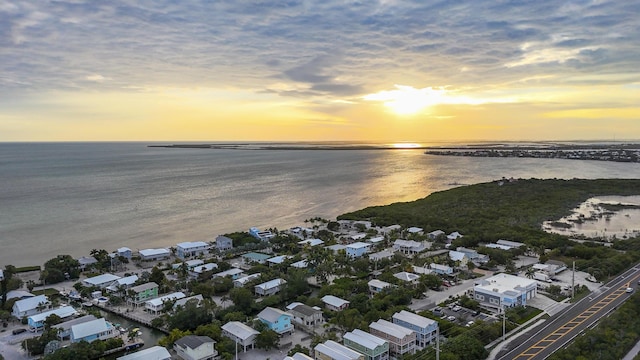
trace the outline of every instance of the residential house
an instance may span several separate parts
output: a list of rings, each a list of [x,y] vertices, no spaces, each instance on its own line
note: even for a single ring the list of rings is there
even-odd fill
[[[362,240],[367,237],[367,234],[365,233],[359,233],[349,236],[350,241],[354,241],[355,242]]]
[[[325,305],[325,306],[328,310],[337,311],[341,311],[349,307],[350,302],[348,301],[332,295],[327,295],[321,298],[321,299]]]
[[[381,232],[386,235],[387,235],[395,231],[395,232],[399,232],[402,228],[402,226],[400,225],[397,224],[393,225],[387,226],[381,229]]]
[[[434,230],[436,231],[429,232],[427,235],[428,238],[432,240],[436,240],[443,236],[445,236],[445,232],[441,230]]]
[[[416,274],[409,272],[403,272],[405,271],[394,274],[393,276],[398,279],[412,286],[416,285],[419,282],[420,276]]]
[[[433,272],[439,275],[451,275],[454,273],[454,269],[452,267],[445,265],[433,263],[432,262],[429,266],[429,267]]]
[[[21,300],[24,299],[34,297],[35,295],[27,291],[23,290],[12,290],[6,293],[6,299],[7,301],[13,299]]]
[[[290,334],[295,330],[291,322],[292,318],[292,315],[276,308],[267,307],[258,314],[258,318],[262,323],[266,324],[269,329],[274,331],[280,335],[282,335],[286,333]]]
[[[469,260],[466,253],[452,250],[450,250],[448,254],[450,259],[455,262],[461,267],[466,267]]]
[[[41,313],[35,314],[28,316],[27,321],[30,331],[38,331],[44,328],[45,322],[47,318],[52,315],[55,315],[62,319],[67,319],[77,314],[76,310],[71,306],[64,306],[57,309],[49,310]]]
[[[407,233],[410,234],[417,234],[419,235],[423,233],[423,229],[419,227],[410,227],[407,229]]]
[[[383,319],[379,319],[378,321],[374,322],[369,325],[369,330],[371,334],[385,340],[389,343],[389,351],[392,357],[399,357],[405,354],[414,354],[416,350],[416,333],[412,330],[402,326],[393,323]]]
[[[117,358],[117,360],[171,360],[171,355],[168,350],[164,347],[160,346],[155,346],[130,354],[123,356]]]
[[[412,271],[417,274],[433,274],[434,272],[434,271],[426,267],[422,267],[414,265],[412,265]]]
[[[292,263],[290,266],[295,268],[302,269],[306,268],[308,267],[308,263],[306,259],[304,259],[297,262]]]
[[[456,231],[457,232],[452,232],[451,234],[447,235],[447,242],[450,243],[455,240],[463,237],[463,235]]]
[[[106,273],[104,274],[89,278],[82,280],[83,284],[88,287],[96,287],[102,289],[106,288],[110,285],[115,281],[121,279],[121,277],[113,274]]]
[[[395,253],[389,249],[386,249],[379,252],[375,253],[369,255],[369,259],[372,261],[377,261],[385,259],[391,259]]]
[[[117,256],[121,256],[125,258],[130,259],[132,258],[132,251],[130,248],[126,247],[120,247],[122,248],[118,248],[116,252],[117,254]]]
[[[102,318],[97,319],[74,325],[71,328],[71,342],[73,343],[83,341],[89,342],[90,343],[96,340],[105,340],[116,337],[120,335],[119,330],[114,327],[111,323]]]
[[[413,255],[421,252],[426,249],[426,244],[422,242],[412,241],[414,240],[410,240],[396,239],[393,245],[393,249],[406,255]]]
[[[314,347],[315,359],[318,360],[363,360],[365,359],[364,355],[347,347],[336,342],[331,340],[328,340],[323,343],[318,344]]]
[[[415,344],[418,349],[423,349],[427,347],[436,340],[438,329],[438,322],[434,320],[424,317],[408,311],[403,310],[392,315],[392,322],[415,332],[416,336]]]
[[[369,250],[373,244],[361,242],[357,242],[355,243],[346,245],[346,253],[349,257],[353,258],[357,258],[362,256],[366,253],[370,251]]]
[[[216,237],[215,244],[216,249],[220,251],[227,251],[233,249],[233,239],[230,238],[222,235],[220,235]]]
[[[537,293],[537,281],[502,273],[480,281],[473,287],[473,299],[479,302],[481,306],[498,310],[508,307],[515,306],[525,306],[529,300],[535,297]]]
[[[200,265],[195,267],[190,271],[189,272],[189,277],[192,279],[198,279],[208,272],[210,272],[218,268],[218,265],[214,263],[208,263],[206,264]]]
[[[308,239],[301,241],[300,240],[297,244],[302,247],[309,246],[307,247],[311,247],[318,246],[324,244],[324,241],[320,239],[314,239]]]
[[[180,263],[176,263],[172,264],[172,269],[177,270],[182,268],[186,268],[188,272],[189,271],[194,270],[192,269],[196,267],[204,264],[204,260],[200,259],[191,259],[193,260],[188,260]]]
[[[16,301],[13,305],[12,310],[12,315],[17,318],[20,319],[43,312],[51,307],[51,303],[45,295],[37,295],[39,296],[30,297],[20,300]]]
[[[106,288],[107,291],[114,293],[121,292],[127,289],[132,287],[138,279],[138,275],[133,275],[118,279],[114,281],[108,286]]]
[[[273,295],[279,292],[284,284],[286,284],[286,280],[279,278],[254,286],[254,290],[256,295],[262,296],[266,296]]]
[[[512,249],[512,247],[495,243],[491,243],[483,245],[488,248],[498,249],[507,251]]]
[[[283,255],[279,255],[279,256],[272,257],[268,259],[267,258],[267,262],[270,267],[282,264],[283,262],[292,257],[292,256]]]
[[[312,328],[323,323],[323,315],[322,311],[318,308],[313,307],[303,304],[297,304],[290,308],[288,307],[288,312],[293,318],[294,323],[296,323],[308,328]]]
[[[209,254],[210,245],[208,243],[201,241],[197,241],[195,242],[182,242],[177,244],[176,249],[176,256],[181,259],[185,259],[191,257],[196,257],[201,255],[205,255]]]
[[[384,243],[385,239],[385,237],[383,236],[378,236],[365,240],[368,242],[374,245],[378,245],[379,244]]]
[[[158,297],[158,292],[159,286],[154,282],[149,282],[131,288],[126,292],[131,295],[128,300],[134,307],[139,305],[151,299]]]
[[[272,257],[272,256],[265,254],[252,252],[252,253],[243,254],[241,257],[244,264],[249,265],[253,265],[254,263],[261,264],[265,264],[267,260],[268,259]]]
[[[527,246],[523,243],[505,240],[499,240],[495,242],[497,243],[495,244],[506,246],[510,248],[511,249],[515,249],[520,248],[524,246]]]
[[[313,358],[305,354],[297,352],[291,356],[288,356],[283,359],[284,360],[314,360]]]
[[[77,259],[77,260],[79,264],[79,269],[80,271],[84,271],[88,268],[89,268],[98,263],[97,259],[94,258],[96,257],[90,256],[84,256]]]
[[[222,331],[222,336],[229,338],[242,348],[246,352],[247,348],[253,349],[255,345],[255,340],[259,332],[252,328],[240,322],[236,321],[230,321],[225,324],[221,327]]]
[[[327,246],[324,248],[332,251],[333,254],[337,254],[338,252],[342,250],[346,251],[346,246],[341,244],[333,244],[335,245]]]
[[[71,326],[84,323],[95,320],[97,318],[93,315],[86,315],[81,317],[57,324],[52,326],[53,328],[58,329],[58,338],[61,340],[66,340],[70,339],[71,335]]]
[[[476,250],[464,248],[465,247],[458,247],[455,251],[461,252],[465,254],[469,260],[476,264],[484,264],[488,262],[490,260],[488,255],[483,254],[479,254]]]
[[[375,280],[370,280],[368,283],[370,293],[372,296],[383,291],[385,289],[389,288],[393,285],[391,284],[380,280],[374,279]]]
[[[251,227],[249,231],[249,234],[258,239],[262,241],[267,241],[276,236],[270,231],[262,231],[255,227]]]
[[[147,300],[145,303],[145,310],[150,312],[156,314],[163,311],[166,302],[174,302],[181,299],[185,298],[187,296],[181,292],[175,292],[153,299]]]
[[[212,275],[212,278],[220,278],[229,277],[233,280],[236,280],[240,278],[245,276],[244,270],[236,268],[231,268],[229,269]]]
[[[195,307],[200,307],[202,303],[204,298],[200,293],[196,295],[176,300],[173,306],[173,311],[177,311],[178,309],[183,308],[187,305],[188,302],[192,302],[197,306]]]
[[[365,360],[389,360],[389,342],[359,329],[356,329],[351,332],[345,333],[343,336],[343,341],[345,346],[364,355]]]
[[[180,359],[187,360],[212,360],[217,357],[218,353],[215,348],[215,341],[207,336],[187,335],[175,341],[173,348]]]
[[[171,255],[171,250],[164,248],[158,248],[156,249],[144,249],[139,251],[139,255],[142,261],[153,261],[169,259]]]
[[[255,273],[253,274],[241,277],[233,281],[234,287],[242,287],[248,283],[249,282],[259,278],[261,275],[261,273]]]

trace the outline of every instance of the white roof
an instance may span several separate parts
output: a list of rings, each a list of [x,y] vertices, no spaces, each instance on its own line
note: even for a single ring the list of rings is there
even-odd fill
[[[73,326],[79,324],[94,320],[97,318],[93,315],[87,315],[77,318],[64,322],[54,325],[52,326],[59,329],[63,331],[68,330]]]
[[[198,273],[202,273],[206,271],[210,271],[216,268],[218,268],[218,265],[214,263],[208,263],[203,265],[197,266],[193,268],[193,272]]]
[[[346,245],[347,248],[355,248],[353,249],[367,248],[371,246],[371,244],[362,242],[357,242],[352,244]]]
[[[153,346],[153,347],[146,349],[127,355],[117,358],[117,360],[167,360],[171,359],[171,356],[167,349],[161,346]]]
[[[379,346],[384,346],[386,341],[376,336],[370,334],[359,329],[354,329],[353,331],[348,333],[344,334],[343,338],[352,341],[361,345],[368,349],[374,350]]]
[[[268,262],[275,264],[280,264],[284,262],[285,260],[289,258],[289,256],[285,255],[280,255],[278,256],[277,256],[267,259]]]
[[[462,261],[465,257],[467,254],[462,252],[451,250],[449,252],[449,257],[454,261]]]
[[[117,249],[117,252],[120,253],[131,251],[131,249],[127,247],[122,247]]]
[[[375,279],[368,281],[368,285],[373,287],[380,288],[385,288],[391,286],[391,284],[380,280]]]
[[[185,263],[187,267],[193,267],[204,264],[204,261],[200,259],[194,259],[192,260],[188,260],[183,263]]]
[[[312,247],[315,246],[320,245],[324,243],[324,241],[320,239],[306,239],[308,240],[299,241],[298,243],[299,245],[303,245],[307,244]]]
[[[283,360],[313,360],[313,358],[309,357],[309,356],[302,353],[295,353],[294,355],[285,357]]]
[[[429,232],[428,235],[435,236],[441,235],[445,234],[445,232],[441,230],[434,230],[436,231]]]
[[[436,321],[405,310],[403,310],[394,314],[392,318],[400,320],[417,326],[420,328],[426,328],[435,323]]]
[[[394,246],[403,247],[421,247],[422,245],[422,243],[416,241],[410,240],[409,240],[398,239],[394,241]]]
[[[7,300],[13,299],[14,298],[18,298],[22,299],[27,298],[34,297],[35,295],[27,291],[21,290],[12,290],[8,292],[7,292],[6,296]]]
[[[345,346],[330,340],[328,340],[323,344],[319,344],[313,349],[316,351],[329,356],[335,360],[358,360],[363,355]]]
[[[235,284],[236,282],[242,285],[246,284],[247,282],[251,281],[260,277],[261,273],[255,273],[253,274],[239,278],[234,281]]]
[[[128,286],[132,285],[138,280],[138,276],[136,275],[132,275],[127,277],[121,278],[115,281],[110,285],[106,288],[109,290],[116,291],[118,290],[118,286]]]
[[[193,296],[184,298],[178,300],[174,303],[173,307],[176,308],[179,306],[180,306],[184,307],[188,301],[189,302],[191,300],[198,300],[198,304],[203,301],[203,296],[200,294],[198,294]]]
[[[236,321],[231,321],[222,326],[222,329],[235,336],[240,339],[245,340],[249,338],[254,335],[258,335],[259,332],[252,328],[240,322]]]
[[[107,283],[111,283],[122,278],[119,276],[107,273],[108,274],[104,274],[97,276],[85,279],[84,282],[96,286]]]
[[[347,249],[345,248],[347,247],[341,244],[335,244],[333,245],[327,246],[324,248],[331,250],[335,252],[336,251]]]
[[[415,280],[419,279],[420,276],[416,274],[408,272],[401,272],[393,275],[395,277],[401,280],[411,282]]]
[[[308,267],[308,263],[306,259],[304,259],[302,260],[291,264],[292,267],[300,268],[304,268]]]
[[[172,300],[178,300],[186,297],[185,293],[179,292],[175,292],[170,294],[146,301],[145,303],[151,305],[155,307],[162,305],[165,301]]]
[[[507,246],[511,248],[518,248],[524,245],[523,243],[505,240],[501,240],[503,239],[496,241],[497,244]]]
[[[31,297],[16,301],[14,305],[19,312],[25,312],[37,308],[39,304],[43,303],[44,304],[48,303],[48,298],[44,295],[39,295],[37,296]]]
[[[501,273],[481,281],[475,288],[496,293],[504,293],[509,291],[513,291],[517,288],[525,289],[528,287],[537,286],[537,281],[535,280],[529,279],[508,274]]]
[[[373,243],[377,243],[385,240],[384,236],[377,236],[379,237],[374,237],[367,240],[368,242]]]
[[[406,230],[410,233],[415,233],[422,232],[423,230],[422,228],[418,227],[410,227]]]
[[[505,245],[491,243],[489,244],[484,245],[489,248],[494,248],[504,250],[510,250],[512,247]]]
[[[46,320],[47,317],[54,314],[58,316],[63,319],[76,314],[76,310],[71,306],[64,306],[57,309],[51,310],[38,314],[33,315],[29,317],[33,322],[37,323]]]
[[[267,321],[271,323],[275,322],[283,315],[287,315],[290,317],[291,315],[279,309],[270,307],[267,307],[261,311],[258,315],[258,317]]]
[[[208,243],[200,241],[195,241],[197,242],[182,242],[177,244],[177,247],[179,247],[183,249],[195,248],[204,247],[208,247],[209,245]]]
[[[379,320],[370,324],[370,328],[374,329],[379,331],[390,335],[398,339],[402,339],[410,335],[415,332],[411,330],[383,319],[379,319]]]
[[[110,323],[107,323],[104,318],[100,318],[72,326],[71,331],[73,339],[81,339],[89,336],[108,331],[108,329],[112,327]]]
[[[269,289],[274,288],[281,285],[286,283],[285,279],[277,278],[255,286],[258,287],[262,289]]]
[[[321,300],[325,303],[335,307],[340,307],[344,305],[345,304],[349,304],[350,302],[332,295],[327,295],[321,298]]]
[[[231,276],[239,274],[245,272],[241,269],[236,268],[233,268],[226,270],[213,275],[215,277],[220,277]]]
[[[170,254],[170,250],[165,248],[161,248],[157,249],[144,249],[139,251],[140,256],[145,256],[166,255]]]

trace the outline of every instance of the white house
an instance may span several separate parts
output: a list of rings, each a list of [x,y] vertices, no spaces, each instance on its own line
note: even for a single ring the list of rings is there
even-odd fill
[[[438,239],[440,237],[445,235],[445,232],[441,230],[434,230],[436,231],[429,232],[427,235],[429,239],[434,240]]]
[[[215,244],[216,249],[220,251],[224,251],[231,250],[233,247],[233,239],[230,238],[222,235],[220,235],[216,237]]]
[[[83,280],[83,284],[88,287],[106,288],[110,285],[115,281],[121,279],[121,277],[113,274],[106,273],[104,274],[89,278]]]
[[[82,272],[83,271],[90,267],[98,262],[93,256],[83,256],[77,259],[77,260],[79,264],[79,268]]]
[[[512,249],[520,248],[521,247],[526,245],[523,243],[505,240],[499,240],[495,242],[497,243],[495,244],[506,246]]]
[[[180,359],[187,360],[213,360],[218,354],[215,348],[215,341],[207,336],[186,335],[188,336],[183,337],[175,342],[173,347]]]
[[[212,278],[218,278],[229,277],[233,280],[236,280],[244,276],[244,271],[241,269],[235,268],[231,268],[229,269],[212,275]]]
[[[118,248],[116,252],[117,254],[117,256],[121,256],[128,259],[131,259],[132,255],[132,251],[130,248],[126,247],[120,247],[122,248]]]
[[[455,272],[453,268],[446,265],[431,263],[428,267],[435,273],[441,275],[451,275]]]
[[[171,250],[164,248],[159,248],[157,249],[144,249],[139,251],[139,253],[141,260],[146,261],[160,260],[169,259],[171,255]]]
[[[318,344],[314,347],[314,351],[316,355],[316,359],[329,360],[363,360],[365,359],[364,355],[358,352],[338,343],[331,340],[328,340],[323,343]]]
[[[172,269],[176,270],[181,268],[186,267],[187,271],[193,270],[196,266],[199,266],[204,264],[204,260],[200,259],[192,259],[180,263],[176,263],[172,264]]]
[[[369,255],[369,259],[373,261],[378,261],[384,259],[390,259],[394,256],[394,252],[388,249],[386,249],[379,252],[375,253]]]
[[[146,349],[130,354],[117,358],[117,360],[171,360],[171,355],[167,349],[161,346],[153,346],[153,347]]]
[[[324,241],[320,239],[314,239],[308,239],[297,242],[299,243],[297,244],[303,247],[306,246],[312,247],[317,246],[324,244]]]
[[[55,315],[62,319],[67,319],[77,314],[76,310],[71,306],[66,305],[59,308],[50,310],[40,313],[31,315],[27,318],[27,322],[31,331],[37,331],[44,328],[45,322],[47,318],[52,315]]]
[[[284,284],[286,284],[286,280],[279,278],[254,286],[254,290],[256,295],[265,296],[273,295],[279,292]]]
[[[225,324],[221,327],[222,331],[222,336],[229,338],[242,348],[246,352],[247,348],[254,348],[256,336],[260,333],[252,328],[240,322],[236,321],[230,321]]]
[[[105,340],[120,335],[119,330],[117,329],[110,323],[103,318],[98,318],[98,319],[71,326],[71,342],[73,343],[83,341],[92,342],[96,340]]]
[[[466,266],[469,259],[466,253],[452,250],[450,250],[448,254],[450,259],[455,262],[459,262],[460,266]]]
[[[456,231],[457,232],[452,232],[451,234],[447,235],[447,239],[449,243],[452,241],[463,237],[463,235]]]
[[[163,310],[165,302],[171,301],[175,301],[186,297],[185,293],[179,292],[175,292],[170,294],[146,301],[145,304],[145,310],[146,310],[155,314]]]
[[[293,256],[284,255],[280,255],[278,256],[272,257],[266,260],[269,266],[274,266],[282,264],[283,262],[292,257]]]
[[[267,241],[276,236],[270,231],[262,231],[255,227],[251,227],[249,231],[249,234],[258,239],[262,241]]]
[[[297,352],[291,356],[288,356],[283,359],[284,360],[314,360],[313,358],[305,354]]]
[[[375,245],[382,243],[385,241],[385,237],[383,236],[376,236],[378,237],[373,237],[369,239],[366,240],[366,241]]]
[[[133,286],[138,279],[138,275],[132,275],[122,278],[118,279],[114,281],[108,286],[105,289],[111,292],[118,292],[129,288]]]
[[[422,349],[428,347],[431,343],[435,341],[438,329],[438,322],[434,320],[407,311],[403,310],[396,313],[392,316],[393,323],[402,326],[415,332],[416,334],[416,344],[417,348]]]
[[[373,244],[361,242],[357,242],[355,243],[346,245],[346,253],[349,257],[354,258],[360,257],[364,255],[364,254],[368,252],[372,245]]]
[[[249,282],[259,278],[261,275],[261,273],[256,273],[249,275],[238,278],[237,279],[233,281],[234,287],[241,287],[245,285]]]
[[[374,295],[384,290],[384,289],[392,287],[392,284],[379,280],[375,279],[368,281],[369,290],[371,295]]]
[[[195,242],[182,242],[177,244],[176,249],[176,256],[181,259],[184,259],[190,257],[194,257],[202,255],[205,255],[209,253],[210,246],[207,242],[197,241]]]
[[[45,295],[39,295],[37,296],[31,297],[16,301],[13,306],[12,311],[13,316],[19,319],[40,313],[50,308],[51,303]]]
[[[173,306],[173,311],[175,311],[182,307],[184,308],[187,304],[187,303],[193,301],[196,305],[196,307],[200,307],[202,302],[203,302],[204,297],[200,294],[176,300]]]
[[[189,273],[190,278],[194,279],[198,279],[200,277],[204,274],[218,268],[218,265],[214,263],[209,263],[201,265],[200,265],[193,268]]]
[[[506,307],[517,306],[523,306],[527,304],[527,301],[535,297],[537,293],[537,281],[502,273],[480,281],[474,287],[474,293],[473,298],[482,306],[499,310]]]
[[[335,254],[339,252],[341,250],[345,250],[346,252],[346,246],[341,244],[333,244],[335,245],[326,246],[325,249],[327,249],[331,251]]]
[[[416,274],[409,272],[403,272],[405,271],[394,274],[393,276],[398,279],[406,283],[413,285],[417,284],[420,278],[420,276]]]
[[[423,233],[423,229],[419,227],[410,227],[407,229],[407,233],[412,234],[421,234]]]
[[[304,259],[297,262],[292,263],[290,266],[295,268],[302,269],[306,268],[308,267],[308,263],[306,259]]]
[[[349,307],[350,302],[348,301],[332,295],[327,295],[321,298],[321,299],[325,305],[326,308],[333,311],[340,311],[345,309]]]
[[[426,249],[426,245],[424,243],[411,240],[396,239],[393,245],[393,249],[406,255],[413,255],[423,251]]]

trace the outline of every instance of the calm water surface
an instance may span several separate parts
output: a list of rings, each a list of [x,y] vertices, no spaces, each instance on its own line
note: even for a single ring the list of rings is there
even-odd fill
[[[284,228],[302,224],[305,219],[318,216],[328,218],[368,206],[415,200],[431,193],[456,186],[494,180],[502,177],[531,178],[640,178],[640,164],[543,159],[447,157],[426,155],[420,150],[299,150],[225,150],[149,148],[144,143],[3,143],[0,149],[0,268],[9,263],[17,266],[38,264],[59,254],[84,255],[94,248],[112,250],[124,246],[136,249],[171,246],[183,241],[212,240],[219,234],[235,231],[245,231],[251,226]]]

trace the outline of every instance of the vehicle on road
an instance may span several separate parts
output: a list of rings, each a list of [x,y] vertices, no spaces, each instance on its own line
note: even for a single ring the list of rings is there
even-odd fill
[[[13,335],[15,335],[23,333],[27,331],[25,328],[17,328],[19,329],[14,329],[12,332]]]
[[[629,286],[626,290],[627,293],[632,293],[634,289],[630,287]]]

